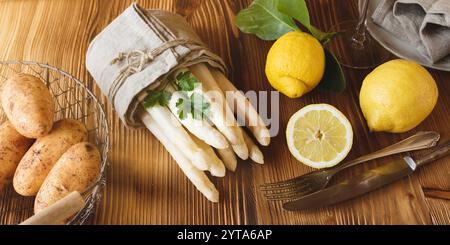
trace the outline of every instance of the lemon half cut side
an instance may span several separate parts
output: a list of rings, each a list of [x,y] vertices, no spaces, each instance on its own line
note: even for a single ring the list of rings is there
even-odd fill
[[[332,106],[327,104],[318,104],[314,105],[308,105],[300,110],[292,116],[288,124],[286,132],[287,143],[290,151],[295,158],[306,165],[319,169],[332,167],[338,164],[347,156],[351,149],[353,142],[353,132],[352,127],[349,121],[339,110]]]

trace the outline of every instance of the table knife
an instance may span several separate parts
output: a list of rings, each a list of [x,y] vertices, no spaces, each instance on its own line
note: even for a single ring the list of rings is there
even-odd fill
[[[283,204],[283,208],[287,210],[292,211],[307,209],[313,209],[339,203],[357,197],[403,178],[413,173],[416,169],[446,156],[450,154],[450,141],[435,148],[432,152],[419,157],[415,158],[409,156],[395,160],[383,165],[366,171],[351,179],[342,181],[337,184],[298,199]]]

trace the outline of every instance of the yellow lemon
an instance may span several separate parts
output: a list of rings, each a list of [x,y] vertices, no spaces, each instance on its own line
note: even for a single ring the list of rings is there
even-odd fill
[[[427,118],[434,108],[438,99],[438,88],[435,81],[429,72],[421,66],[411,61],[403,60],[392,60],[378,67],[364,79],[360,93],[360,105],[369,127],[371,131],[383,131],[395,133],[399,133],[408,131],[414,128]]]
[[[269,51],[266,64],[266,74],[269,81],[274,88],[287,96],[291,98],[298,98],[315,88],[322,79],[325,69],[325,55],[324,50],[319,41],[309,34],[297,31],[288,33],[277,40]]]
[[[320,169],[334,166],[342,161],[348,154],[351,149],[353,141],[353,131],[350,123],[346,117],[336,108],[327,104],[318,104],[304,107],[292,116],[288,124],[286,132],[287,143],[290,151],[295,158],[301,162],[311,167]]]

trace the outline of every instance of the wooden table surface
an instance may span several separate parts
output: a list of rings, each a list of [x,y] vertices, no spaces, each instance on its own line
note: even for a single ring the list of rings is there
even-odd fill
[[[257,189],[260,184],[281,180],[303,174],[313,170],[296,161],[290,154],[285,143],[284,129],[290,116],[304,105],[315,103],[328,103],[334,105],[350,118],[355,134],[354,145],[348,160],[386,146],[421,130],[435,130],[441,132],[443,140],[450,139],[450,73],[430,70],[437,82],[440,90],[439,102],[431,116],[415,130],[404,134],[370,133],[358,105],[358,96],[362,80],[369,71],[345,70],[349,85],[345,92],[340,94],[322,91],[317,89],[300,99],[289,99],[283,96],[280,100],[280,134],[273,139],[271,146],[263,149],[267,164],[261,166],[246,162],[239,162],[238,171],[221,179],[213,179],[221,194],[221,203],[211,204],[193,187],[158,141],[147,130],[134,130],[125,128],[106,101],[85,68],[85,54],[89,43],[102,29],[131,4],[132,0],[0,0],[0,60],[32,60],[50,64],[67,71],[84,81],[106,105],[112,146],[106,189],[100,204],[91,222],[95,224],[450,224],[450,201],[432,197],[432,190],[441,190],[448,196],[450,192],[450,158],[433,163],[412,176],[360,198],[331,207],[312,211],[288,212],[283,210],[280,203],[268,203]],[[173,11],[185,16],[205,42],[224,59],[231,71],[232,80],[241,90],[271,90],[264,73],[265,57],[272,43],[262,41],[252,36],[241,34],[233,24],[233,18],[239,10],[249,5],[252,0],[150,0],[137,2],[147,8],[158,8]],[[326,30],[341,20],[355,18],[356,1],[332,0],[308,0],[313,23]],[[347,178],[391,159],[386,159],[356,167],[339,175],[338,179]]]

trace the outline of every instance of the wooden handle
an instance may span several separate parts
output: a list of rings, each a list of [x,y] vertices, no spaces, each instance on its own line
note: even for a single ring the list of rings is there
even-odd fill
[[[85,206],[85,202],[83,198],[79,192],[72,192],[67,196],[48,207],[44,209],[28,219],[19,224],[22,225],[60,225],[65,223],[67,219],[68,219],[78,212]]]
[[[425,197],[432,198],[434,198],[446,200],[450,200],[450,190],[442,190],[426,188],[423,188],[423,190]]]
[[[448,155],[450,155],[450,141],[449,141],[444,144],[440,146],[436,147],[438,148],[431,153],[430,153],[416,160],[416,163],[418,166],[422,166],[428,163],[435,161]]]

